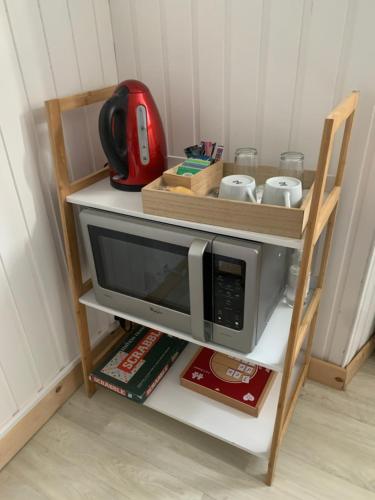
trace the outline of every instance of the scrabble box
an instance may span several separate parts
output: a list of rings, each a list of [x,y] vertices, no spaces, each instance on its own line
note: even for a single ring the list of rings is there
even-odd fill
[[[89,378],[93,381],[127,398],[140,403],[144,402],[164,376],[187,344],[186,341],[173,337],[156,330],[144,327],[140,327],[126,338],[119,347],[115,349],[94,369]]]
[[[183,371],[180,377],[181,385],[216,400],[233,407],[250,415],[257,417],[274,381],[276,373],[266,368],[225,355],[207,348],[201,348]]]

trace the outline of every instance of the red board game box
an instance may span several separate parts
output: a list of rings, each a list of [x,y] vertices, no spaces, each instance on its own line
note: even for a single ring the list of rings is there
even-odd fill
[[[263,367],[225,355],[207,348],[201,348],[183,371],[180,377],[181,385],[256,417],[257,417],[273,383],[276,373]]]

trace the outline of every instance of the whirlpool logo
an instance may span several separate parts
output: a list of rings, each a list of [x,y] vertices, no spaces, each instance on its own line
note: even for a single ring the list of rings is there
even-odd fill
[[[151,311],[156,314],[162,314],[162,311],[152,306],[150,306],[150,311]]]

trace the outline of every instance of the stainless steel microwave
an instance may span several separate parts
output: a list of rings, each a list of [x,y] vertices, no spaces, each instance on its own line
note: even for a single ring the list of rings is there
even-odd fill
[[[79,214],[96,298],[102,304],[145,321],[153,322],[158,328],[168,327],[192,335],[194,339],[216,343],[243,352],[250,352],[258,341],[272,312],[280,299],[285,284],[286,262],[286,248],[278,247],[214,234],[92,209],[85,209]]]

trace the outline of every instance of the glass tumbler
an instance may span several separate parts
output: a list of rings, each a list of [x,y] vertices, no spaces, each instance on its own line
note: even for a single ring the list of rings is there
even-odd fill
[[[235,150],[235,160],[234,162],[236,166],[244,166],[257,167],[258,165],[258,154],[256,149],[251,147],[242,147]]]
[[[279,174],[280,176],[284,176],[293,177],[298,179],[302,181],[303,179],[304,158],[304,154],[299,152],[292,152],[288,151],[290,152],[285,152],[280,155]]]
[[[286,301],[289,306],[292,307],[294,306],[300,270],[301,260],[302,255],[300,251],[295,250],[291,257],[291,264],[288,271],[287,286],[286,284],[285,295]],[[307,283],[304,301],[306,303],[309,295],[310,283],[311,272],[308,273]]]

